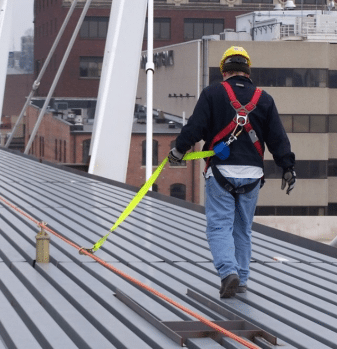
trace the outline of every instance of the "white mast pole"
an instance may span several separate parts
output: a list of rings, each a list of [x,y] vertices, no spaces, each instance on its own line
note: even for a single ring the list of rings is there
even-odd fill
[[[153,53],[153,27],[154,17],[153,0],[148,0],[148,28],[147,45],[148,49],[147,56],[146,72],[147,76],[147,109],[146,148],[146,181],[151,177],[152,173],[153,142],[153,76],[154,72]]]
[[[8,148],[16,132],[16,130],[22,119],[27,108],[40,84],[40,82],[47,68],[59,42],[74,11],[77,4],[78,0],[74,0],[61,27],[60,31],[59,31],[50,51],[41,69],[37,78],[34,82],[30,93],[18,118],[11,132],[11,134],[6,143],[5,147]]]
[[[33,129],[28,142],[25,149],[24,154],[28,154],[36,134],[44,116],[51,98],[54,92],[65,65],[70,54],[72,48],[77,37],[79,31],[85,18],[85,16],[91,4],[92,0],[86,0],[85,4],[80,17],[74,31],[67,48],[59,67],[43,106],[41,110],[36,123]]]

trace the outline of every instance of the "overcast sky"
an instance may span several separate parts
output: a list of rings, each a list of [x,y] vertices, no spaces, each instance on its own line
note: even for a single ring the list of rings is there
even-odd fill
[[[20,40],[21,36],[25,35],[26,30],[33,29],[33,8],[34,0],[12,0],[14,3],[12,22],[13,27],[12,34],[13,32],[9,50],[11,51],[14,50],[18,51],[21,50],[21,42]]]

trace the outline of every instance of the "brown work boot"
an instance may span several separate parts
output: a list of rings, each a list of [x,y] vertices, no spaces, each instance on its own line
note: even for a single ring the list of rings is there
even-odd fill
[[[240,280],[237,274],[231,274],[229,275],[221,281],[221,287],[219,292],[220,294],[220,298],[229,298],[233,296],[235,296],[235,294],[239,285]]]

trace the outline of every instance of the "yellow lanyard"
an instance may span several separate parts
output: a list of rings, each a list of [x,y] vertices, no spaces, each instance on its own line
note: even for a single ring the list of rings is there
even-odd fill
[[[110,229],[108,233],[97,241],[92,247],[93,248],[86,249],[82,247],[79,252],[81,254],[81,250],[85,250],[91,253],[93,253],[99,249],[104,243],[107,239],[110,233],[116,229],[127,217],[131,213],[146,194],[151,187],[159,176],[164,167],[168,160],[167,156],[157,168],[156,170],[149,179],[142,187],[127,206],[113,226]],[[205,151],[193,152],[185,154],[182,160],[188,161],[189,160],[195,160],[213,156],[215,151],[211,150],[212,151]]]

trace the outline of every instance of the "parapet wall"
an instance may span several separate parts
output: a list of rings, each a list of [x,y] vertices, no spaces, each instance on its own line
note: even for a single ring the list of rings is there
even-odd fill
[[[333,216],[318,216],[320,217],[312,216],[257,216],[254,218],[254,222],[268,226],[277,229],[309,239],[317,241],[329,243],[331,241],[337,236],[337,217]]]

